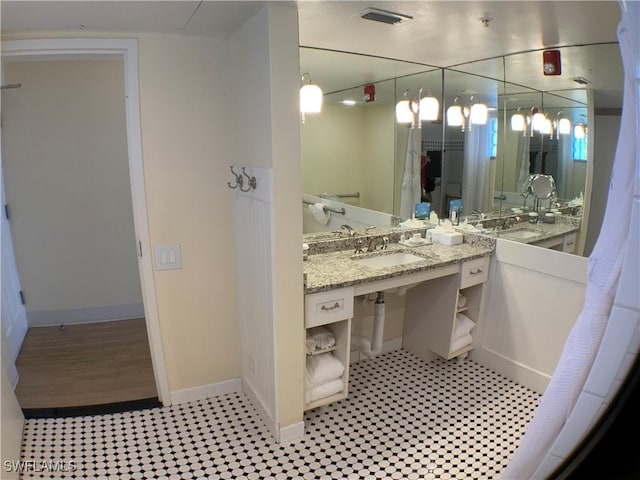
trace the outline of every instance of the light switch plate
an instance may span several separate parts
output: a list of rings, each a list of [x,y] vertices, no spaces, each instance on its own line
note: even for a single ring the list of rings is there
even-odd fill
[[[181,253],[180,244],[159,244],[155,246],[155,266],[156,270],[181,269]]]

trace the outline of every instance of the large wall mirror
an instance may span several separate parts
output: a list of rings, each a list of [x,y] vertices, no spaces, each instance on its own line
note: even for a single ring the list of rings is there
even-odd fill
[[[401,217],[402,185],[411,133],[418,138],[422,166],[423,201],[430,201],[431,209],[444,217],[455,207],[463,215],[483,214],[489,216],[504,216],[533,202],[523,194],[524,184],[533,173],[553,176],[558,200],[577,205],[588,192],[589,171],[594,160],[590,151],[595,131],[594,108],[620,107],[622,85],[622,72],[618,44],[610,43],[561,48],[564,73],[557,77],[541,75],[540,50],[464,64],[444,69],[426,65],[368,56],[304,47],[300,49],[301,73],[308,72],[325,93],[322,114],[307,116],[301,129],[303,192],[312,195],[325,195],[348,204]],[[440,113],[436,120],[420,122],[420,127],[396,123],[395,104],[405,96],[414,97],[420,89],[440,100]],[[474,124],[466,116],[464,125],[449,125],[446,116],[450,106],[457,105],[467,112],[476,102],[487,106],[487,122]],[[535,112],[543,113],[551,126],[551,131],[531,131],[531,118]],[[510,118],[519,113],[525,118],[525,129],[514,129]],[[365,99],[364,85],[373,85],[376,97],[372,102]],[[561,119],[571,125],[570,131],[558,131]],[[577,124],[586,136],[576,139]],[[609,178],[593,178],[593,182],[608,182]]]

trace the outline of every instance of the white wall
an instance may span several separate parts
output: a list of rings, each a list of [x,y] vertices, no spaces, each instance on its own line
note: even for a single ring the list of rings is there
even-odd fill
[[[273,177],[272,232],[272,278],[273,311],[264,313],[275,320],[276,331],[274,348],[276,371],[276,429],[280,429],[280,439],[301,434],[303,430],[302,417],[303,413],[304,335],[302,267],[302,217],[300,213],[301,198],[300,119],[298,101],[299,73],[297,11],[293,6],[267,4],[232,36],[230,44],[232,82],[238,93],[233,98],[234,115],[231,124],[242,127],[231,131],[233,164],[271,168]],[[237,302],[251,302],[250,292],[238,291]],[[246,355],[254,354],[257,362],[265,352],[242,352]],[[254,111],[253,115],[245,115],[250,110]],[[262,347],[269,350],[269,344]]]
[[[142,315],[142,298],[136,258],[136,242],[133,225],[125,124],[124,77],[122,60],[66,60],[62,61],[18,62],[5,64],[6,82],[22,84],[21,88],[3,96],[3,157],[7,199],[10,205],[14,250],[26,301],[27,314],[31,325],[67,323],[92,319],[111,319]]]
[[[4,461],[16,461],[20,459],[24,418],[8,376],[6,372],[6,366],[12,363],[12,359],[6,358],[8,353],[8,347],[4,335],[0,335],[1,348],[2,352],[2,368],[0,368],[1,381],[0,388],[1,393],[0,402],[0,428],[1,432],[0,439],[0,478],[9,480],[18,479],[18,474],[15,472],[9,472],[4,469]]]
[[[498,239],[495,254],[492,258],[483,311],[476,331],[476,346],[471,355],[472,358],[512,380],[540,393],[544,391],[559,359],[567,336],[583,307],[586,284],[586,258],[506,240]]]

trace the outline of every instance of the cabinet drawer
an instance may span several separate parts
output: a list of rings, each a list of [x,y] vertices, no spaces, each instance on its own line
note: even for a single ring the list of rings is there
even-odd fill
[[[305,322],[306,328],[322,325],[350,318],[353,316],[353,287],[346,288],[306,295],[305,300]]]
[[[461,274],[460,288],[463,289],[473,285],[479,284],[484,282],[488,279],[489,261],[489,257],[480,258],[462,263]]]

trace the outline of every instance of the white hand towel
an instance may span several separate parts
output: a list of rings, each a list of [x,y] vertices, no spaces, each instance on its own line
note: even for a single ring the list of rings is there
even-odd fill
[[[459,313],[456,317],[456,324],[457,328],[458,326],[463,329],[464,333],[470,333],[473,328],[475,327],[475,323],[467,316],[461,313]]]
[[[341,377],[336,379],[332,380],[321,385],[316,386],[305,391],[305,403],[310,403],[314,401],[319,399],[324,398],[337,393],[343,390],[344,384]]]
[[[473,342],[473,340],[470,334],[465,334],[460,338],[456,340],[453,341],[450,347],[450,352],[454,352],[460,349],[469,345]]]
[[[341,377],[344,371],[344,366],[341,361],[334,356],[330,352],[317,355],[307,358],[306,367],[306,383],[307,387],[316,386],[323,384],[331,380]]]
[[[314,218],[318,222],[323,225],[327,225],[330,220],[330,214],[326,209],[323,203],[318,202],[314,204],[309,205],[308,207]]]
[[[320,326],[308,330],[309,335],[312,337],[316,344],[317,349],[321,350],[333,347],[335,344],[335,337],[327,327]]]

